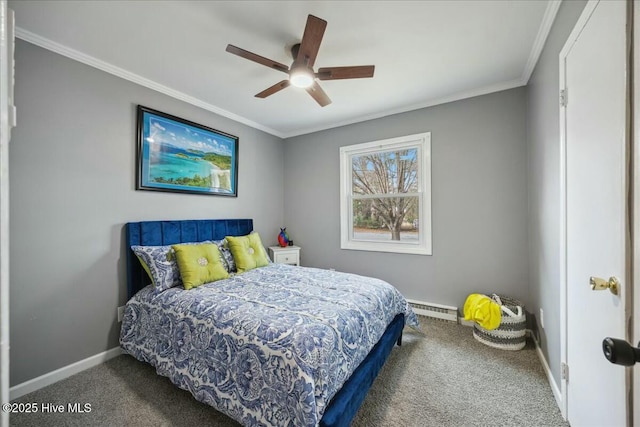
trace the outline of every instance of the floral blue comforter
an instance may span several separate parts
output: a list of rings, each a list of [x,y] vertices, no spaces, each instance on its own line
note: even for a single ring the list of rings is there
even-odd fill
[[[125,352],[156,367],[158,374],[166,376],[176,385],[191,392],[197,400],[210,405],[246,426],[316,426],[322,416],[327,404],[380,338],[388,325],[397,314],[404,313],[408,325],[417,326],[418,320],[403,297],[393,286],[381,280],[346,273],[278,264],[270,265],[187,291],[182,288],[172,288],[158,293],[150,286],[142,290],[127,303],[121,331],[120,343]]]

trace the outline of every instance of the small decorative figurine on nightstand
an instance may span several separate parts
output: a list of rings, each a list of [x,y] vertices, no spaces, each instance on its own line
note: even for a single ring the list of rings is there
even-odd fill
[[[281,247],[285,247],[288,245],[289,241],[289,237],[286,231],[286,227],[279,230],[281,230],[278,236],[278,242]]]

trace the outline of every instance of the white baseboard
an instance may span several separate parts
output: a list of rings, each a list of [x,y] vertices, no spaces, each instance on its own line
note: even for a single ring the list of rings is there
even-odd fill
[[[531,333],[530,335],[535,345],[537,353],[542,365],[546,375],[556,402],[561,412],[563,407],[562,400],[562,395],[561,391],[552,374],[550,368],[542,351],[537,340],[535,338],[534,334]]]
[[[474,321],[469,320],[465,320],[464,317],[460,316],[458,319],[458,323],[461,325],[469,327],[473,327],[475,323]]]
[[[412,308],[415,314],[427,317],[456,322],[458,315],[458,308],[451,306],[428,302],[410,299],[406,299]]]
[[[75,374],[90,368],[96,366],[122,354],[121,347],[116,347],[66,366],[38,377],[17,385],[10,388],[10,399],[13,400],[20,397],[71,376]]]
[[[562,402],[562,395],[561,391],[552,374],[550,368],[537,340],[531,330],[527,329],[525,334],[532,339],[535,345],[536,352],[540,360],[546,375],[556,402],[561,412],[563,407]],[[468,326],[473,326],[475,322],[471,321],[466,321],[463,317],[459,317],[459,322],[461,325]],[[564,412],[562,417],[565,417]]]

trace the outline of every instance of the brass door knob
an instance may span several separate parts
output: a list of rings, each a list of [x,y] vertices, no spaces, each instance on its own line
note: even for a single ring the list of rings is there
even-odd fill
[[[609,289],[612,294],[618,295],[619,289],[620,284],[618,279],[614,276],[610,277],[608,281],[604,279],[591,276],[590,281],[591,289],[595,291]]]

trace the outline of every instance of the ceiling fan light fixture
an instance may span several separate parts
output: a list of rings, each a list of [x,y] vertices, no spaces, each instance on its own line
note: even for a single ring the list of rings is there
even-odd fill
[[[302,88],[308,88],[312,86],[314,82],[314,76],[309,70],[302,68],[298,68],[300,69],[295,69],[291,71],[289,78],[290,83],[294,86]]]

